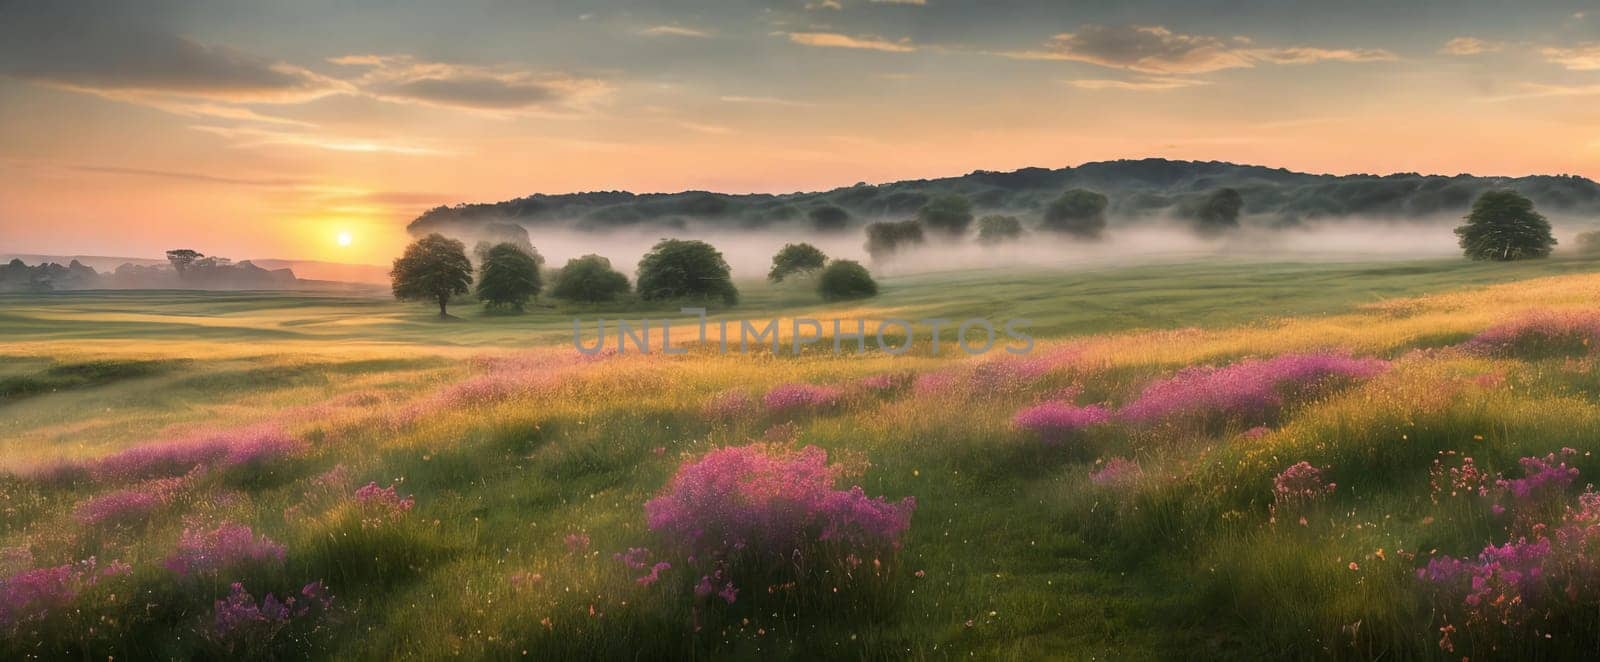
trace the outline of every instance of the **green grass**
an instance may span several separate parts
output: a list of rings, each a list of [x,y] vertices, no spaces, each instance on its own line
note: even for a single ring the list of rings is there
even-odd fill
[[[642,509],[684,462],[717,447],[747,443],[788,418],[756,412],[727,422],[707,419],[701,405],[724,388],[761,392],[780,382],[842,384],[891,371],[961,370],[971,364],[946,356],[630,356],[589,363],[545,359],[541,347],[567,352],[573,315],[639,318],[676,312],[675,306],[536,309],[525,316],[488,315],[459,304],[460,321],[438,322],[428,307],[379,299],[273,293],[85,292],[0,297],[0,378],[26,394],[1,399],[0,478],[0,551],[26,549],[33,568],[95,557],[130,561],[136,572],[79,596],[74,607],[12,634],[0,653],[161,660],[223,653],[198,640],[229,579],[281,595],[317,578],[329,584],[340,605],[330,620],[287,630],[272,643],[278,657],[332,659],[685,659],[689,658],[902,659],[1442,658],[1436,614],[1411,577],[1430,549],[1460,556],[1507,539],[1505,527],[1469,502],[1433,503],[1428,473],[1440,451],[1471,452],[1486,468],[1517,476],[1516,458],[1563,447],[1600,452],[1600,386],[1591,356],[1483,358],[1433,352],[1530,306],[1593,308],[1595,261],[1561,260],[1500,265],[1441,260],[1398,263],[1202,263],[1075,271],[982,271],[883,279],[884,296],[843,309],[820,305],[806,287],[743,284],[744,304],[722,315],[751,318],[845,309],[864,316],[1029,318],[1038,337],[1081,344],[1087,358],[1013,390],[851,397],[840,409],[793,417],[798,440],[863,467],[852,481],[871,495],[918,499],[912,527],[877,584],[795,606],[752,585],[732,607],[694,602],[687,575],[642,588],[612,553],[664,543],[645,527]],[[1045,446],[1007,423],[1018,409],[1077,385],[1080,402],[1122,403],[1178,366],[1335,345],[1396,360],[1385,376],[1292,403],[1265,437],[1244,441],[1242,421],[1152,426],[1109,424],[1064,446]],[[26,476],[28,466],[58,458],[89,458],[206,428],[228,429],[276,423],[307,443],[305,452],[260,474],[218,470],[199,475],[149,520],[122,527],[86,527],[73,514],[86,499],[139,484],[43,481]],[[286,565],[195,582],[175,578],[161,567],[182,529],[226,520],[242,522],[288,547]],[[1275,520],[1272,477],[1300,459],[1325,467],[1341,489],[1327,499]],[[349,493],[370,480],[416,496],[416,508],[396,523],[365,524]],[[1145,468],[1136,484],[1108,489],[1088,480],[1100,460],[1133,457]],[[1521,654],[1559,656],[1596,637],[1579,627],[1555,643],[1519,642]],[[450,395],[461,385],[513,375],[510,395]],[[1451,292],[1461,296],[1380,309],[1365,305],[1399,297]],[[1576,277],[1477,293],[1472,288],[1566,273]],[[533,367],[495,369],[482,356],[512,357]],[[1600,473],[1600,459],[1578,459],[1585,481]],[[566,535],[586,533],[590,547],[569,550]]]

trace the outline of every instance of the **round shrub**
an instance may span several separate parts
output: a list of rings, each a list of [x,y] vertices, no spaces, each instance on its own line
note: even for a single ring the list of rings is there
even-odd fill
[[[834,260],[822,271],[818,279],[818,292],[826,301],[834,301],[867,298],[878,295],[878,286],[868,270],[858,262],[847,260]]]

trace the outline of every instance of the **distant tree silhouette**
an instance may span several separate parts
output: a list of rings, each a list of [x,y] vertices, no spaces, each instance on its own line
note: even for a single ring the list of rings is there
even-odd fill
[[[995,245],[1019,239],[1023,233],[1022,225],[1016,217],[1005,215],[987,215],[978,220],[978,243],[986,245]]]
[[[878,286],[868,270],[857,262],[849,260],[833,260],[818,277],[818,291],[822,298],[828,301],[834,301],[874,297],[878,292]]]
[[[965,235],[973,220],[972,205],[967,198],[959,194],[950,193],[937,196],[928,201],[918,212],[918,220],[929,229],[949,236],[958,237]]]
[[[461,242],[434,232],[414,242],[407,247],[403,256],[394,261],[391,273],[393,295],[399,300],[437,301],[441,318],[448,318],[447,305],[451,296],[468,293],[472,278],[472,266],[466,255],[465,245]]]
[[[811,272],[823,268],[827,258],[823,252],[810,244],[806,243],[786,244],[773,258],[773,264],[768,276],[768,280],[775,283],[782,282],[784,278],[793,275]]]
[[[1575,239],[1575,248],[1580,254],[1589,255],[1600,255],[1600,231],[1591,231],[1577,235]]]
[[[175,249],[166,251],[166,258],[180,277],[185,276],[189,267],[205,255],[191,249]]]
[[[639,262],[636,290],[640,298],[647,301],[686,298],[721,298],[728,306],[738,303],[738,292],[731,280],[730,269],[722,254],[709,244],[695,240],[666,239],[659,242]]]
[[[610,261],[602,256],[591,254],[569,260],[558,273],[551,291],[552,296],[571,301],[590,303],[612,301],[629,290],[629,283],[626,276],[612,268]]]
[[[925,238],[921,222],[915,219],[895,222],[878,222],[870,224],[864,229],[868,239],[864,247],[874,261],[883,261],[898,252],[912,246],[924,244]]]
[[[1239,224],[1239,217],[1243,204],[1242,196],[1237,190],[1230,188],[1221,188],[1213,192],[1202,201],[1195,215],[1195,230],[1203,236],[1215,236],[1237,228]]]
[[[1532,201],[1513,190],[1491,190],[1481,194],[1474,203],[1465,224],[1454,229],[1465,256],[1475,260],[1507,261],[1547,257],[1557,243],[1551,233],[1551,226],[1545,218],[1535,210]]]
[[[1108,198],[1101,193],[1081,188],[1066,191],[1048,205],[1044,214],[1042,228],[1067,234],[1081,239],[1095,239],[1100,237],[1107,224],[1105,211],[1108,205]]]
[[[535,258],[514,243],[500,243],[485,252],[476,289],[477,297],[489,308],[508,308],[520,312],[529,299],[537,296],[543,286],[539,269],[541,260]]]
[[[847,227],[850,216],[846,210],[835,205],[828,204],[812,208],[807,214],[817,232],[827,233],[843,231]]]

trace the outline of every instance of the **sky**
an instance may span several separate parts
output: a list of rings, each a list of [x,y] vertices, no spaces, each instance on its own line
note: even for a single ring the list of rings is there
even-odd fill
[[[238,259],[277,257],[385,264],[401,250],[406,222],[433,206],[587,190],[780,192],[1122,158],[1223,160],[1329,173],[1600,174],[1600,7],[1591,2],[1194,0],[1065,2],[1042,0],[459,1],[47,2],[0,0],[0,252],[156,257],[180,245]]]

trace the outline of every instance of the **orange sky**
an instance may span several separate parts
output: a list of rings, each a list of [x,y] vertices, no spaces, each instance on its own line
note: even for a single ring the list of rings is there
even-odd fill
[[[736,11],[687,2],[574,12],[557,7],[400,17],[374,9],[328,12],[323,24],[306,28],[305,13],[251,6],[148,10],[109,2],[101,13],[24,16],[0,33],[0,147],[0,251],[154,256],[177,245],[238,258],[275,257],[385,263],[404,245],[404,223],[430,206],[583,190],[778,192],[1116,158],[1214,159],[1315,171],[1600,175],[1600,17],[1555,2],[1505,18],[1492,3],[1475,3],[1449,16],[1406,5],[1321,15],[1316,3],[1265,5],[1257,15],[1223,24],[1188,5],[1153,3],[1112,16],[1019,2],[1002,12],[929,0],[925,3],[753,3]],[[334,241],[344,231],[355,240],[346,248]]]

